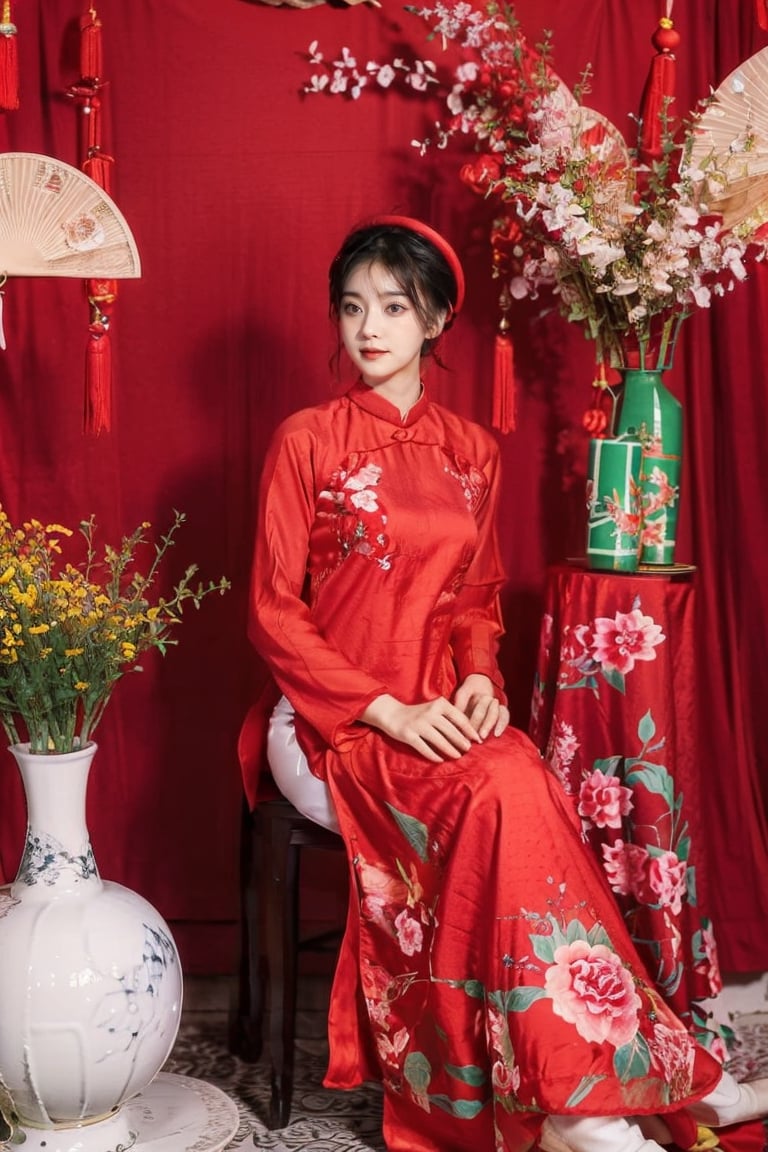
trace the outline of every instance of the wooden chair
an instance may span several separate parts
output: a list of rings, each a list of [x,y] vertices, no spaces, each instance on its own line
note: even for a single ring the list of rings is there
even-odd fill
[[[243,920],[238,1010],[230,1045],[247,1062],[257,1062],[262,1052],[264,1015],[268,1014],[271,1075],[270,1129],[286,1127],[290,1117],[293,1087],[297,979],[299,954],[303,951],[337,951],[341,932],[333,930],[301,940],[300,935],[300,860],[302,849],[344,852],[343,839],[300,814],[288,801],[281,798],[260,802],[252,814],[245,812],[242,842],[242,914]]]

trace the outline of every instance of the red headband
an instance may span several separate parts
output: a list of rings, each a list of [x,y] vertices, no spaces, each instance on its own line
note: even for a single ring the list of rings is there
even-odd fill
[[[370,222],[371,225],[398,226],[416,233],[432,243],[444,257],[452,272],[456,283],[456,298],[453,308],[454,315],[458,313],[463,305],[465,293],[465,281],[463,269],[455,250],[439,233],[419,220],[405,216],[393,215],[375,216]]]

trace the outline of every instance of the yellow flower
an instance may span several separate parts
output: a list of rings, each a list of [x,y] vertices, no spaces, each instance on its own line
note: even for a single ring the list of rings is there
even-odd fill
[[[129,661],[136,657],[136,647],[133,643],[126,641],[122,641],[120,647],[124,659]]]
[[[46,633],[50,630],[50,626],[46,623],[42,623],[38,625],[32,626],[28,629],[30,635],[40,635]]]
[[[14,576],[16,570],[15,565],[10,564],[3,572],[0,576],[0,585],[8,584]]]
[[[77,681],[74,685],[74,687],[77,691],[82,692],[86,691],[90,686],[89,682],[81,681]]]
[[[81,646],[80,648],[70,648],[64,650],[64,655],[68,657],[75,657],[83,654],[84,650]]]

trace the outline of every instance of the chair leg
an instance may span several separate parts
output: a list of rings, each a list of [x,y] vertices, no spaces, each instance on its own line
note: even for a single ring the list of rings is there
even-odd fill
[[[270,833],[264,837],[264,860],[265,874],[270,875],[273,882],[267,886],[266,911],[266,933],[269,975],[271,1094],[269,1129],[284,1128],[289,1122],[293,1089],[298,937],[298,886],[297,879],[299,848],[293,843],[291,821],[279,820],[270,821]]]
[[[244,804],[241,834],[241,874],[242,882],[240,962],[237,1003],[230,1018],[230,1050],[247,1063],[256,1063],[260,1058],[263,1046],[263,1024],[264,1006],[263,987],[265,982],[260,900],[258,895],[261,878],[263,823],[257,811],[252,814]]]

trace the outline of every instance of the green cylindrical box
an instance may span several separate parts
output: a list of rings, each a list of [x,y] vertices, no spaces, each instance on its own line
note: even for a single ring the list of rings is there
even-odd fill
[[[638,569],[642,523],[640,489],[640,479],[642,463],[642,447],[638,438],[628,436],[614,439],[590,439],[587,484],[587,503],[588,515],[586,557],[589,568],[631,572]]]

